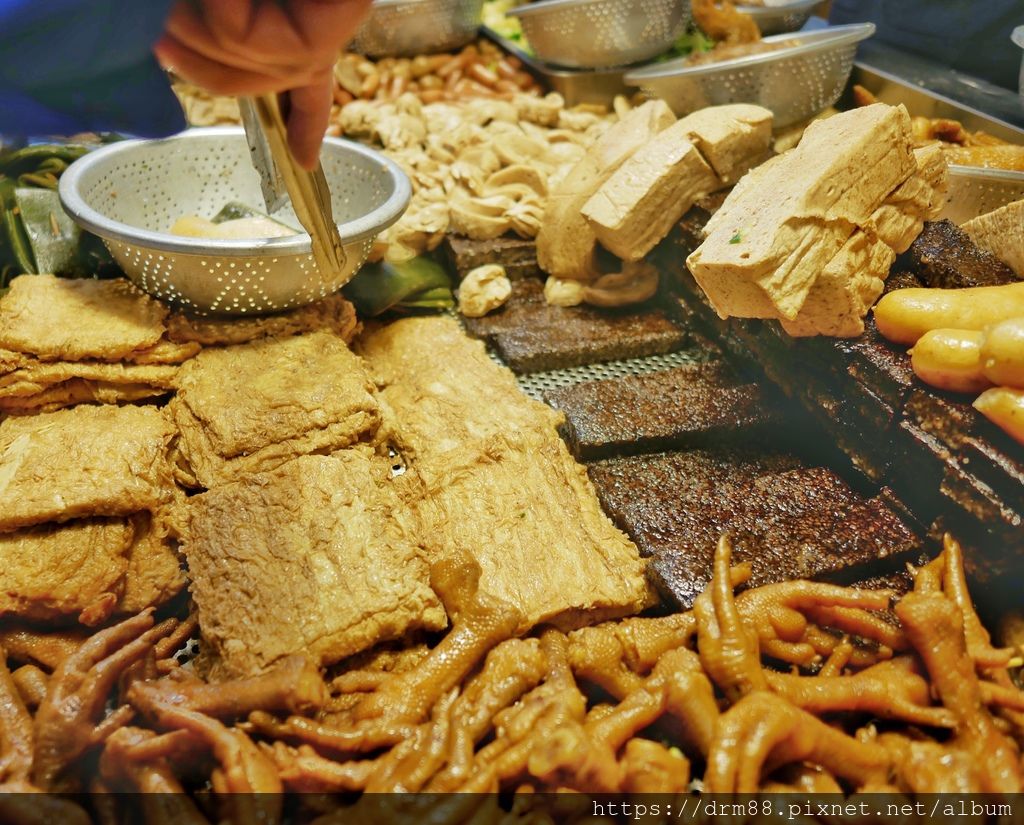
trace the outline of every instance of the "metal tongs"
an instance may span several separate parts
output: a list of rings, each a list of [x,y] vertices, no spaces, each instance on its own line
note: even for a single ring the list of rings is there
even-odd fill
[[[277,96],[273,94],[239,98],[240,110],[254,166],[260,175],[262,191],[268,213],[272,215],[290,199],[294,213],[311,238],[312,254],[322,279],[336,283],[346,264],[346,256],[333,214],[330,192],[320,162],[311,173],[297,165],[288,146],[286,125]]]

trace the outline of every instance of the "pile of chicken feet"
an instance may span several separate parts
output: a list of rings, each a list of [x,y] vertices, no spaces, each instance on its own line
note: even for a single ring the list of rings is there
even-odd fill
[[[123,792],[164,792],[131,797],[149,822],[279,821],[290,805],[321,824],[366,821],[359,808],[380,798],[358,793],[514,790],[519,801],[540,790],[612,794],[712,792],[1017,792],[1021,790],[1024,694],[1011,680],[1012,650],[995,648],[969,601],[960,546],[947,536],[943,553],[916,572],[914,590],[892,604],[892,593],[797,580],[734,593],[750,576],[747,564],[730,566],[731,544],[725,536],[716,550],[713,581],[689,613],[612,621],[567,633],[544,627],[527,638],[511,638],[520,619],[515,609],[478,591],[479,567],[467,560],[435,564],[430,578],[452,621],[441,641],[376,650],[322,676],[301,656],[289,657],[261,676],[209,685],[172,656],[195,631],[194,618],[155,620],[150,610],[89,636],[0,630],[6,665],[0,668],[0,772],[4,791],[55,791],[46,798],[0,794],[0,820],[17,807],[21,822],[119,822]],[[445,796],[445,822],[471,821],[499,797],[481,793]],[[89,792],[73,802],[59,794]]]

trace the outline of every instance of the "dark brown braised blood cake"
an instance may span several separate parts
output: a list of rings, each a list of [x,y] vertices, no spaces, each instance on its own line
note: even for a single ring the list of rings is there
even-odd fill
[[[676,448],[726,443],[763,437],[770,429],[782,429],[786,424],[785,401],[770,388],[746,381],[721,362],[692,364],[647,374],[577,384],[552,390],[545,394],[545,402],[566,414],[565,437],[578,457],[585,460]]]
[[[444,244],[444,249],[451,265],[461,279],[471,270],[487,264],[498,264],[505,268],[507,276],[513,280],[531,277],[540,278],[542,274],[537,261],[536,245],[534,241],[515,237],[502,237],[491,240],[475,240],[455,235],[447,235]]]
[[[741,449],[698,450],[612,459],[590,464],[588,469],[606,513],[635,540],[643,555],[653,557],[647,572],[664,595],[685,609],[708,584],[715,545],[723,531],[734,536],[736,561],[750,561],[752,568],[751,586],[799,578],[825,579],[850,582],[896,570],[904,560],[914,559],[921,544],[913,532],[882,498],[861,497],[830,469],[802,466],[796,457]]]
[[[689,340],[688,332],[662,308],[652,302],[619,310],[609,310],[583,306],[567,308],[547,305],[543,293],[543,283],[538,279],[529,278],[513,282],[513,295],[504,307],[482,318],[467,318],[464,323],[469,334],[488,343],[514,372],[521,374],[590,364],[599,362],[667,353],[682,348]]]
[[[1012,270],[995,255],[976,246],[965,232],[948,220],[926,222],[922,232],[903,256],[908,266],[927,288],[957,288],[998,285],[1012,283],[1018,280]]]

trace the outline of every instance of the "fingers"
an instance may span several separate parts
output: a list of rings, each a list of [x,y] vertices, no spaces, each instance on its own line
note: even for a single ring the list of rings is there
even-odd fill
[[[292,0],[288,3],[258,2],[251,0],[202,0],[198,3],[182,0],[174,5],[165,25],[166,33],[209,59],[227,66],[274,76],[305,71],[310,67],[334,61],[339,51],[355,34],[369,6],[368,0]]]
[[[373,0],[292,0],[288,5],[290,17],[298,33],[311,49],[321,45],[325,48],[336,51],[353,37],[368,14]]]
[[[288,140],[292,153],[299,165],[308,170],[312,170],[317,165],[321,145],[329,120],[332,102],[333,76],[329,67],[311,84],[290,91],[290,109],[287,122]]]
[[[172,70],[182,78],[215,94],[235,96],[254,95],[265,93],[278,93],[286,91],[295,84],[292,78],[276,77],[264,73],[252,72],[228,66],[205,57],[169,34],[165,34],[154,47],[154,52],[161,65]]]

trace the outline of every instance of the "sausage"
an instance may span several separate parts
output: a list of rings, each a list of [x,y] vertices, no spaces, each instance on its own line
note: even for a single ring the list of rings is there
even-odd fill
[[[958,289],[933,289],[913,288],[894,291],[883,297],[874,308],[875,321],[881,333],[890,340],[900,344],[913,345],[924,333],[934,329],[980,330],[1003,321],[1024,316],[1024,282],[1007,285]]]
[[[1004,387],[996,387],[986,391],[979,396],[974,403],[974,407],[1019,443],[1024,444],[1024,390]]]
[[[988,331],[980,354],[985,377],[994,384],[1024,389],[1024,316],[998,324]]]
[[[971,330],[932,330],[922,335],[910,352],[914,371],[921,380],[940,389],[956,392],[979,392],[993,385],[983,373],[982,348],[986,338],[985,333]]]

